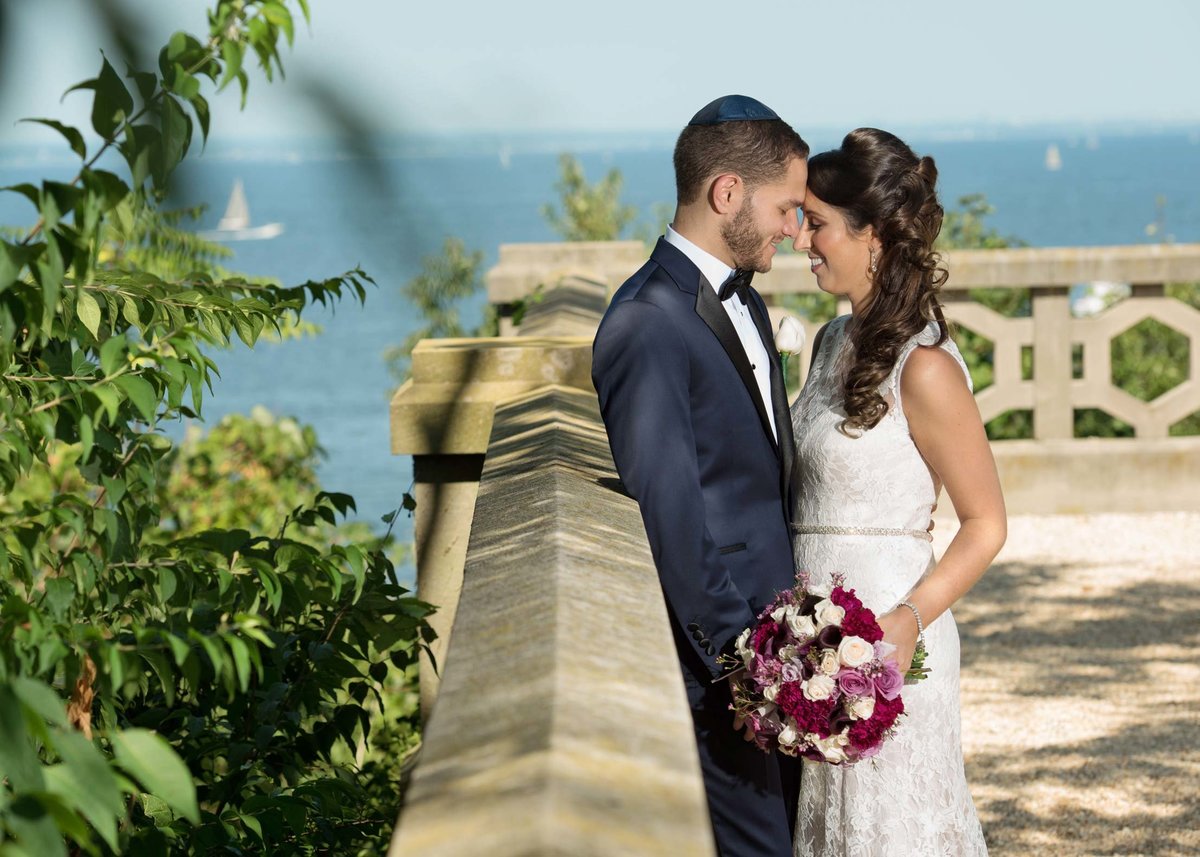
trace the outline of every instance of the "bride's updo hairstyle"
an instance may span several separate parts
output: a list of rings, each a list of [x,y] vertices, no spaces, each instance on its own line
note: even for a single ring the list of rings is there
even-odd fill
[[[877,389],[893,369],[902,346],[935,319],[940,326],[939,346],[949,334],[936,294],[948,276],[933,248],[944,217],[936,192],[937,169],[931,157],[917,157],[911,148],[893,134],[873,128],[860,128],[846,135],[840,148],[811,157],[808,167],[808,186],[816,197],[840,210],[851,232],[858,233],[872,226],[882,246],[868,304],[857,318],[851,332],[855,359],[846,376],[843,431],[870,429],[879,423],[889,407]]]

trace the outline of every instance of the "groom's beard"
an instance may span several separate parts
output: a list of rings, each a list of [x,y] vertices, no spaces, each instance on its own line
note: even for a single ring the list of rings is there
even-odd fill
[[[763,257],[767,237],[760,232],[750,204],[752,198],[748,196],[731,221],[722,227],[721,236],[729,250],[736,268],[764,273],[770,270],[770,260]]]

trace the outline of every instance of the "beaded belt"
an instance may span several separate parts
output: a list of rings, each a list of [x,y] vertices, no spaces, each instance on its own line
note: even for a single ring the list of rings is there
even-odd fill
[[[880,536],[905,536],[919,538],[926,541],[932,541],[932,536],[927,530],[874,527],[840,526],[824,525],[793,525],[792,530],[797,534],[855,535]]]

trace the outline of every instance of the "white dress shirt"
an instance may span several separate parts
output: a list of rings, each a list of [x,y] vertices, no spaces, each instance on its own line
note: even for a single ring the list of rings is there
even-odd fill
[[[778,441],[778,432],[771,402],[769,361],[770,357],[747,306],[735,296],[721,303],[733,324],[753,371],[761,399],[774,436]],[[680,250],[694,263],[717,294],[733,269],[677,232],[668,224],[665,240]]]

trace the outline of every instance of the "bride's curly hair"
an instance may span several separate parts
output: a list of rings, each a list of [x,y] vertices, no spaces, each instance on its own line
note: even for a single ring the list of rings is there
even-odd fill
[[[936,194],[937,169],[931,157],[918,157],[910,147],[893,134],[873,128],[860,128],[846,135],[839,148],[811,157],[808,167],[808,187],[821,200],[839,209],[852,233],[860,233],[870,225],[881,243],[870,299],[851,332],[855,360],[844,381],[845,417],[842,431],[870,429],[879,423],[889,406],[877,390],[892,370],[902,346],[934,320],[940,327],[939,345],[949,336],[937,295],[948,275],[933,247],[941,227],[944,213]]]

